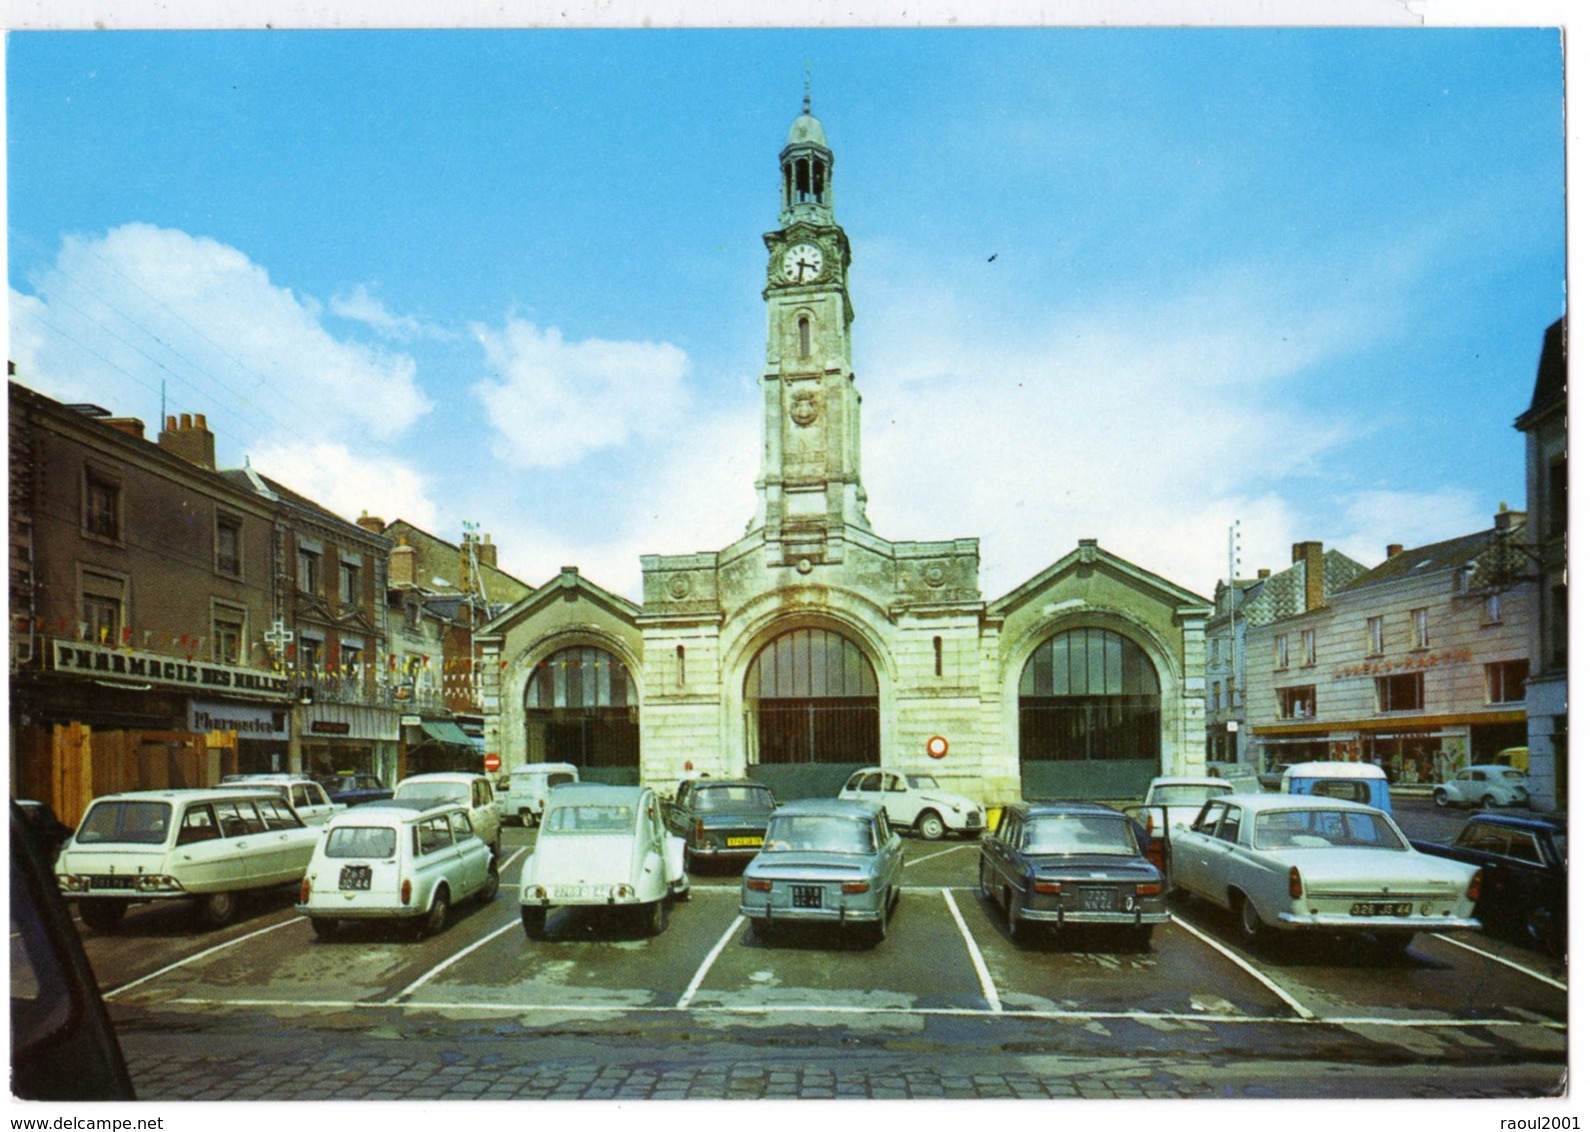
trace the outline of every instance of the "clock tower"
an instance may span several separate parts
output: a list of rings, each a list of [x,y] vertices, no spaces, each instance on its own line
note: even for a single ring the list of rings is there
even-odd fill
[[[768,313],[768,350],[762,381],[764,414],[762,471],[757,483],[759,504],[757,522],[764,530],[771,562],[812,564],[842,561],[845,527],[870,531],[860,473],[860,401],[851,367],[851,308],[846,277],[851,260],[848,238],[833,218],[834,159],[820,121],[811,115],[809,94],[780,154],[781,196],[780,228],[763,236],[769,254],[764,298]]]

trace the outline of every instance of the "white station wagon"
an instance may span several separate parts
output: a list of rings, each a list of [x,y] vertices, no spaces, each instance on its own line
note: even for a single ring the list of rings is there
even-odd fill
[[[558,906],[626,909],[638,916],[645,934],[658,935],[665,927],[669,899],[688,899],[690,882],[685,869],[685,841],[668,833],[657,794],[649,788],[580,783],[562,786],[550,794],[534,852],[522,872],[520,894],[522,923],[527,937],[535,940],[544,936],[549,912]]]
[[[114,930],[132,904],[146,901],[192,899],[204,924],[219,927],[234,918],[239,893],[296,883],[302,876],[313,852],[318,830],[307,826],[276,793],[235,787],[217,789],[145,791],[111,795],[94,800],[55,863],[55,874],[63,895],[75,901],[83,922],[99,933]]]
[[[489,904],[496,896],[500,882],[492,849],[473,831],[467,811],[455,803],[420,808],[389,802],[364,805],[335,816],[325,825],[300,888],[298,911],[308,916],[317,937],[330,938],[344,919],[411,920],[423,935],[434,935],[445,926],[451,905],[473,898]]]

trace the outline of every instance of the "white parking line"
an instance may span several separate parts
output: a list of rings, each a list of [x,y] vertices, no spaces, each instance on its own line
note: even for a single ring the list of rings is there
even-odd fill
[[[678,1010],[689,1006],[711,967],[721,953],[745,922],[745,917],[737,914],[734,920],[726,930],[698,969],[681,997],[675,1005]]]
[[[1557,989],[1567,992],[1566,984],[1509,959],[1466,943],[1441,933],[1427,933],[1433,938],[1468,951],[1509,967]]]
[[[1002,1003],[980,950],[975,943],[965,922],[951,894],[945,890],[944,899],[957,926],[964,940],[981,985],[984,998],[988,1001],[991,1012],[997,1014],[1003,1011]]]
[[[295,917],[280,923],[255,931],[225,943],[217,945],[168,965],[142,977],[103,993],[102,997],[108,999],[167,973],[214,954],[291,924],[301,922],[302,917]]]
[[[494,939],[512,929],[520,927],[518,922],[512,921],[454,954],[425,973],[391,998],[386,1001],[385,1005],[398,1005],[422,986],[444,970]]]
[[[1170,920],[1225,956],[1270,990],[1299,1015],[1301,1019],[1310,1020],[1315,1019],[1316,1015],[1274,981],[1243,958],[1216,940],[1177,916],[1173,914]]]
[[[950,847],[928,855],[905,862],[905,868],[952,853],[962,849],[977,848],[976,843],[967,843]]]

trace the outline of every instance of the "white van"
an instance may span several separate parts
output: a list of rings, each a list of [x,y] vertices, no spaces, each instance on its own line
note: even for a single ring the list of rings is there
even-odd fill
[[[505,816],[517,817],[521,825],[528,827],[538,823],[545,812],[549,793],[554,787],[579,782],[578,768],[568,763],[534,763],[525,764],[513,769],[510,775],[506,792],[502,799],[502,808]]]

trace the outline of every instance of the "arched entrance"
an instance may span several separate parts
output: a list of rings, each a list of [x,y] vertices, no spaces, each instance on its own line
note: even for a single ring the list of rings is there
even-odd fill
[[[639,783],[639,707],[635,684],[625,664],[611,653],[595,646],[577,646],[556,651],[533,668],[525,693],[526,762],[569,762],[580,768],[581,779],[618,784]]]
[[[1161,751],[1161,699],[1159,679],[1152,661],[1139,645],[1118,633],[1100,627],[1062,631],[1040,644],[1024,666],[1018,691],[1020,763],[1024,798],[1141,798],[1149,780],[1159,772]]]
[[[834,795],[853,768],[880,763],[878,682],[873,666],[857,644],[834,630],[802,628],[785,632],[764,645],[748,666],[744,689],[746,708],[749,773],[770,785],[779,799]]]

